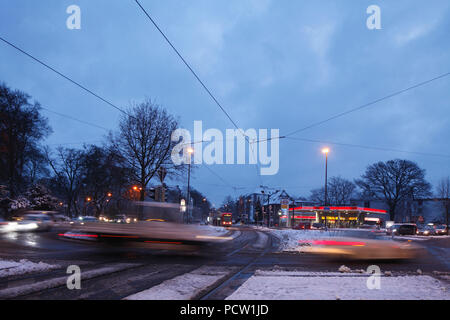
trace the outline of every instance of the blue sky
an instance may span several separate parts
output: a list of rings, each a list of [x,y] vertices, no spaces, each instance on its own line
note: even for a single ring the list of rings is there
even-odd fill
[[[450,4],[447,0],[419,1],[365,1],[223,0],[160,1],[140,0],[145,7],[242,129],[279,128],[282,135],[394,92],[450,71]],[[133,1],[79,0],[62,1],[0,0],[0,35],[58,69],[119,106],[125,107],[131,102],[151,98],[177,116],[182,126],[192,130],[194,120],[202,120],[204,128],[232,129],[232,125],[192,76]],[[449,138],[450,76],[367,108],[297,134],[299,138],[449,155]],[[262,184],[286,189],[290,194],[308,196],[310,189],[322,186],[324,177],[324,158],[320,151],[325,144],[282,139],[280,143],[280,169],[277,175],[260,177],[252,165],[215,165],[211,167],[226,183],[201,166],[194,173],[192,184],[218,205],[225,196],[254,191]],[[0,81],[26,92],[47,108],[112,129],[116,128],[120,113],[0,42]],[[427,179],[434,184],[450,172],[450,158],[418,155],[330,145],[329,176],[340,176],[352,179],[359,177],[370,163],[397,158],[413,160],[427,170]],[[107,132],[45,112],[54,131],[47,141],[50,145],[65,144],[74,148],[85,143],[102,141]],[[66,29],[66,8],[73,4],[80,6],[82,15],[81,30]],[[382,30],[368,30],[366,8],[373,3],[381,7]],[[184,181],[173,182],[182,185]]]

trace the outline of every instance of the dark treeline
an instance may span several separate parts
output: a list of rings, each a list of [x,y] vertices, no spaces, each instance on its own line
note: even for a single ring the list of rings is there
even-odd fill
[[[177,120],[162,107],[148,100],[141,103],[131,104],[120,120],[118,129],[109,133],[102,145],[85,145],[80,149],[63,147],[52,149],[42,143],[52,132],[48,119],[41,114],[41,106],[24,92],[12,89],[0,83],[0,215],[7,217],[21,209],[48,210],[61,210],[71,217],[89,213],[97,216],[105,212],[120,213],[127,202],[135,200],[146,201],[153,179],[157,184],[156,173],[160,167],[164,167],[169,178],[176,179],[182,177],[186,170],[185,166],[174,166],[170,159],[173,143],[170,135],[178,126]],[[200,192],[195,191],[190,195],[204,199]],[[168,198],[179,202],[178,196]],[[205,206],[200,200],[199,205]]]

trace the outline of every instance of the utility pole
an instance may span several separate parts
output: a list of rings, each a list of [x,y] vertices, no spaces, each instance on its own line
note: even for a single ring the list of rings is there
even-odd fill
[[[186,221],[187,219],[186,223],[189,223],[190,215],[190,179],[191,163],[192,155],[194,151],[192,148],[189,148],[188,151],[189,156],[188,169],[188,176],[187,195],[187,202]]]
[[[280,191],[278,190],[275,191],[271,193],[267,193],[268,198],[267,209],[267,227],[270,227],[270,212],[271,214],[270,206],[270,197]],[[268,187],[264,186],[261,185],[260,187],[264,189],[268,189]],[[263,190],[260,192],[263,194],[265,194],[265,191]]]

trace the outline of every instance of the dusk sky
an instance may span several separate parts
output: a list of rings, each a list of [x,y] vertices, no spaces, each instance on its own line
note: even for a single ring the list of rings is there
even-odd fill
[[[412,0],[380,1],[220,0],[161,1],[141,0],[142,4],[239,126],[244,129],[279,129],[282,136],[450,71],[450,2],[446,0]],[[0,36],[77,81],[104,98],[125,109],[132,101],[139,102],[150,97],[179,119],[181,127],[192,130],[195,119],[203,121],[204,130],[215,127],[223,132],[234,127],[185,66],[133,0],[112,1],[100,0],[0,0]],[[412,160],[427,171],[426,179],[435,186],[438,180],[450,174],[450,75],[339,118],[290,136],[315,141],[280,139],[280,168],[277,175],[259,176],[254,165],[212,165],[210,170],[201,165],[193,174],[192,185],[219,207],[226,195],[236,196],[258,190],[260,185],[285,189],[292,196],[309,196],[311,189],[323,186],[325,160],[321,150],[324,146],[330,147],[328,176],[339,176],[352,180],[359,177],[371,163],[398,158]],[[29,94],[44,107],[115,131],[121,113],[0,41],[0,82]],[[89,143],[102,144],[108,131],[80,123],[43,110],[54,131],[45,142],[53,147],[60,145],[77,148]],[[66,8],[73,3],[81,8],[81,30],[68,30]],[[368,30],[366,8],[377,4],[381,9],[381,30]],[[184,186],[188,178],[170,183]],[[403,150],[411,153],[381,150],[376,148]]]

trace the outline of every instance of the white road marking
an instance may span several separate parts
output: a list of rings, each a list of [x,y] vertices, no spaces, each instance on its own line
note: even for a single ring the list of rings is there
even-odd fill
[[[40,281],[32,284],[22,285],[14,287],[7,288],[0,291],[0,299],[7,299],[34,293],[45,290],[57,287],[66,285],[67,280],[69,275],[62,277]],[[141,264],[120,263],[109,266],[93,270],[87,271],[81,273],[81,286],[83,289],[83,280],[86,280],[116,272],[120,271],[134,267],[141,266]]]
[[[123,299],[125,300],[187,300],[192,299],[203,291],[212,287],[231,273],[231,270],[221,267],[203,266],[203,267],[176,277],[165,281],[159,285],[153,287],[138,293],[129,296]]]

